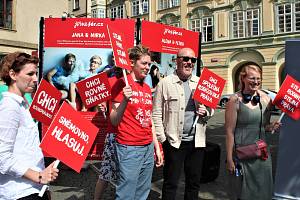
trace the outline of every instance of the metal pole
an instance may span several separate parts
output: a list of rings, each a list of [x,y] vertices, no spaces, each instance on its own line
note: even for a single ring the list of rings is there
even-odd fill
[[[203,33],[199,32],[199,36],[198,47],[197,64],[196,75],[199,76],[201,75],[201,34]]]
[[[139,18],[137,18],[136,27],[137,36],[136,37],[136,45],[140,44],[141,40],[141,19]]]
[[[38,48],[39,66],[38,81],[40,82],[43,76],[43,69],[44,51],[44,17],[41,17],[39,25],[40,32],[39,33],[39,44]],[[41,122],[38,122],[38,127],[39,131],[40,141],[42,138],[42,126]]]
[[[43,71],[43,62],[44,56],[43,58],[44,48],[44,17],[41,17],[39,25],[40,32],[39,33],[39,45],[38,49],[39,63],[39,82],[41,81],[43,74],[42,75]]]

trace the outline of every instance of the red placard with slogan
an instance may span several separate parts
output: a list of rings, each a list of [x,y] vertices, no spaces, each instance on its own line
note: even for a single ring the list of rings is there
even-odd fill
[[[60,91],[58,90],[44,79],[42,79],[35,94],[31,105],[29,109],[30,113],[31,113],[32,117],[46,125],[50,125],[51,122],[53,118],[59,107],[59,103],[62,95]]]
[[[57,113],[47,131],[41,142],[40,147],[48,154],[56,158],[73,169],[79,173],[82,166],[92,146],[96,136],[98,132],[98,128],[86,119],[82,117],[80,113],[75,111],[68,103],[64,102]]]
[[[295,120],[298,120],[300,117],[300,83],[289,75],[287,75],[276,96],[274,100],[273,99],[273,104],[274,104],[284,112],[289,115],[289,116]]]
[[[201,74],[201,76],[196,89],[193,96],[193,99],[207,106],[215,109],[216,108],[220,98],[226,82],[224,79],[212,72],[206,68],[204,68]]]
[[[179,28],[172,26],[151,22],[143,20],[141,30],[142,34],[141,43],[149,48],[153,51],[167,53],[172,54],[176,54],[179,49],[186,47],[193,49],[196,55],[198,55],[199,37],[199,33],[181,28]]]
[[[105,72],[99,74],[83,80],[76,83],[80,97],[81,97],[82,101],[86,107],[86,108],[90,108],[110,99],[111,97],[111,90],[107,75]]]
[[[103,113],[99,112],[82,112],[78,111],[81,115],[84,118],[89,121],[97,127],[99,131],[98,132],[91,149],[87,157],[87,159],[92,160],[100,160],[102,159],[102,155],[105,139],[107,132],[107,120],[109,120],[109,119],[104,117]],[[42,127],[42,136],[44,137],[49,127],[50,126],[45,125],[43,126]],[[43,152],[45,157],[51,157],[51,155],[50,155],[45,152]]]
[[[45,18],[45,47],[70,47],[74,48],[78,47],[85,48],[111,48],[111,45],[107,30],[107,24],[113,24],[118,27],[122,27],[122,31],[129,42],[133,45],[134,41],[134,33],[135,21],[131,19],[118,19],[112,20],[108,18],[107,19],[97,18],[68,18],[64,20],[60,18]]]
[[[130,60],[129,59],[128,52],[129,44],[124,35],[123,32],[118,29],[112,24],[108,26],[108,30],[111,41],[111,44],[112,46],[115,59],[115,65],[122,68],[126,69],[131,70]]]

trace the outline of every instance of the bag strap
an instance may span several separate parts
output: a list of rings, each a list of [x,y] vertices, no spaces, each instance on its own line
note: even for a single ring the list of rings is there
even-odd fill
[[[260,120],[259,131],[260,129],[259,134],[259,139],[261,139],[261,133],[262,119],[262,105],[260,101],[259,102],[259,106],[261,115],[260,116]]]
[[[261,113],[260,117],[259,132],[259,139],[261,139],[261,133],[262,119],[262,105],[260,101],[259,101],[260,115]],[[236,150],[237,144],[236,146],[235,135],[235,130],[234,133],[234,147]],[[239,103],[240,103],[239,99],[238,102]],[[237,120],[236,123],[237,125]]]

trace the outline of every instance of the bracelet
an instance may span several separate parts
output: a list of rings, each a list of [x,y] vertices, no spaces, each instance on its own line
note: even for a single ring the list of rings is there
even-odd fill
[[[39,172],[39,177],[38,175],[39,182],[37,183],[41,184],[42,178],[41,172]]]

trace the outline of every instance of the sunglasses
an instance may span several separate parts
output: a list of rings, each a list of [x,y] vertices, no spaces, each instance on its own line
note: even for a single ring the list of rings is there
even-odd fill
[[[185,56],[180,56],[177,58],[183,58],[181,59],[185,62],[189,62],[187,61],[191,60],[191,63],[196,63],[197,59],[197,58]]]

